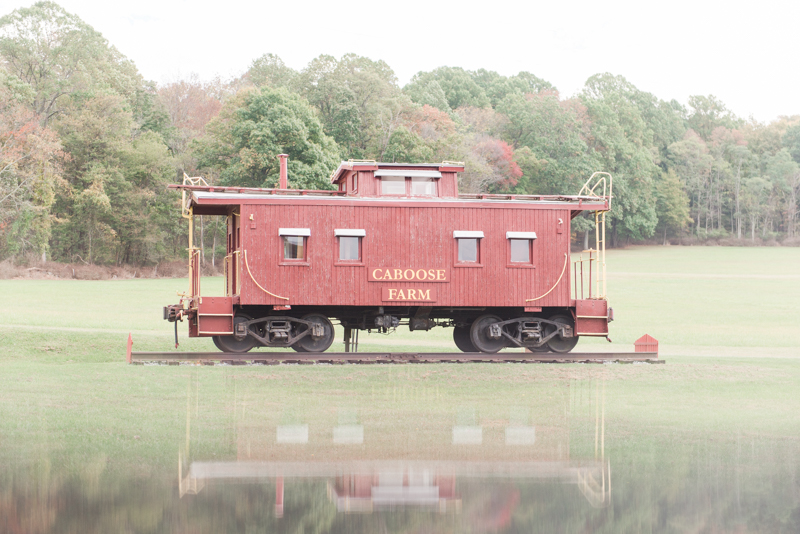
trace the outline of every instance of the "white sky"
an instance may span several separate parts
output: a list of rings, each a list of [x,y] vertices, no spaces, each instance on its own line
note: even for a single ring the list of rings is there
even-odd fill
[[[580,91],[587,77],[603,71],[623,75],[638,87],[666,100],[675,99],[685,104],[690,94],[714,94],[739,116],[768,122],[782,115],[800,114],[797,24],[800,19],[800,3],[796,0],[727,1],[673,0],[658,2],[610,0],[439,2],[432,0],[371,1],[359,0],[288,0],[281,2],[182,0],[143,0],[116,2],[89,0],[59,0],[59,4],[94,27],[136,65],[145,78],[164,83],[197,73],[201,79],[236,76],[244,72],[253,60],[268,52],[279,55],[292,69],[302,69],[311,59],[323,53],[338,57],[349,52],[388,62],[403,86],[416,72],[446,65],[471,69],[486,68],[508,76],[525,69],[553,83],[565,97]],[[33,1],[0,0],[0,16]]]

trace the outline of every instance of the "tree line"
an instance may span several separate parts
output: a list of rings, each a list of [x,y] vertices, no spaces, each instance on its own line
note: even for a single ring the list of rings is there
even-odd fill
[[[255,60],[238,79],[202,81],[194,77],[159,86],[142,78],[135,65],[85,22],[52,2],[41,2],[0,17],[0,260],[40,258],[87,263],[151,265],[185,256],[186,229],[176,214],[177,195],[166,190],[179,169],[221,185],[274,187],[278,180],[278,153],[289,153],[289,187],[331,189],[328,177],[343,159],[361,159],[401,162],[463,161],[467,167],[458,184],[461,192],[575,194],[591,172],[602,170],[614,175],[614,208],[608,220],[611,245],[678,238],[797,242],[798,194],[800,190],[800,116],[782,117],[768,124],[739,118],[714,96],[691,96],[687,105],[661,99],[634,86],[622,76],[604,73],[591,76],[578,94],[564,98],[552,84],[528,72],[506,77],[493,71],[444,67],[417,74],[402,88],[388,63],[351,54],[338,58],[322,54],[298,72],[270,53]],[[225,251],[219,220],[200,223],[200,243],[212,262]],[[593,221],[578,218],[573,229],[587,236]]]

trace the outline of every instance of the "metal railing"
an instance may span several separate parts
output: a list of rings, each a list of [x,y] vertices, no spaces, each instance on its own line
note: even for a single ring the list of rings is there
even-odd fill
[[[584,299],[584,288],[588,289],[586,299],[607,299],[606,274],[606,230],[605,225],[606,213],[611,210],[613,195],[613,180],[611,174],[604,172],[596,172],[589,178],[580,191],[578,197],[602,198],[607,200],[607,209],[594,211],[595,219],[595,248],[582,251],[579,259],[574,261],[573,265],[574,283],[574,295],[576,299]],[[588,274],[588,284],[584,285],[584,278]],[[588,254],[588,258],[584,259],[584,254]],[[585,268],[584,263],[588,263],[588,268]],[[580,292],[578,285],[580,280]]]
[[[240,251],[235,251],[226,256],[223,263],[224,271],[225,294],[229,297],[240,294],[241,290],[241,282],[240,255]]]
[[[191,297],[194,302],[194,307],[197,307],[201,295],[200,288],[200,249],[194,248],[190,250],[189,274],[191,286]]]
[[[573,298],[583,300],[587,295],[593,299],[592,273],[594,268],[596,272],[594,265],[597,261],[597,250],[593,249],[588,249],[581,252],[579,258],[573,261]],[[584,254],[588,254],[588,258],[584,258]]]

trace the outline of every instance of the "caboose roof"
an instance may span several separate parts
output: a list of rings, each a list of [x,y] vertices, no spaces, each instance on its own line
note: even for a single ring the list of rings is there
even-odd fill
[[[226,188],[198,186],[170,186],[192,190],[187,200],[196,207],[195,214],[224,214],[220,208],[245,204],[266,204],[285,203],[315,205],[378,205],[440,207],[496,207],[512,205],[516,207],[535,209],[569,209],[574,212],[604,210],[609,206],[605,198],[586,196],[540,195],[460,195],[454,198],[430,197],[399,198],[393,197],[360,197],[346,196],[339,191]]]

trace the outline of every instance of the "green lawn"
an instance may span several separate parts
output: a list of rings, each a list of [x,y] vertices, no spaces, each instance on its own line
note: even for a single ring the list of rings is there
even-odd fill
[[[658,339],[664,355],[719,354],[745,354],[742,349],[752,348],[757,355],[766,355],[763,349],[775,349],[772,353],[783,355],[800,346],[800,322],[796,317],[800,293],[800,248],[664,247],[642,247],[609,251],[607,260],[609,301],[616,314],[609,335],[620,350],[628,350],[635,339],[646,333]],[[89,281],[63,280],[0,280],[0,342],[4,348],[2,360],[97,362],[119,361],[129,331],[133,334],[136,350],[171,350],[173,341],[172,325],[161,319],[161,306],[178,301],[177,292],[186,290],[186,280],[177,279]],[[407,350],[454,351],[450,328],[411,333],[402,328],[390,335],[361,333],[360,350]],[[179,324],[180,350],[215,350],[209,339],[187,339],[186,324]],[[203,279],[202,286],[207,294],[220,294],[223,287],[222,279]],[[577,348],[600,345],[609,346],[603,339],[583,339]],[[342,350],[340,331],[331,350]]]

